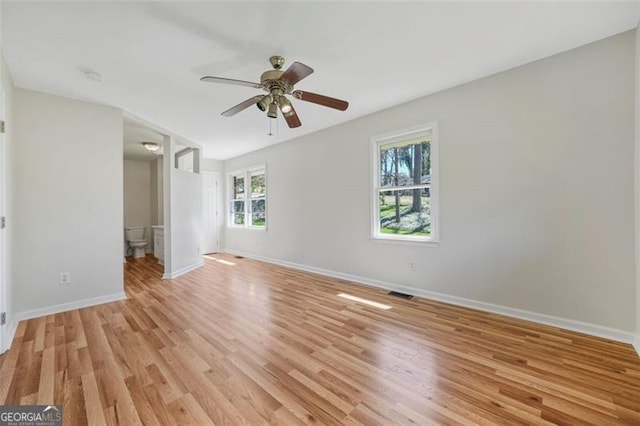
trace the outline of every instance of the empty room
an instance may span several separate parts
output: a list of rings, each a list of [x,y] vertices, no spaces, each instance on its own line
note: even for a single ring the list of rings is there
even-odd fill
[[[0,1],[0,425],[343,425],[576,425],[640,425],[640,1],[562,2],[276,1]]]

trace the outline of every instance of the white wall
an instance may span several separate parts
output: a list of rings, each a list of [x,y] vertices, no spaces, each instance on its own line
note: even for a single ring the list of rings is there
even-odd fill
[[[14,116],[13,129],[14,145],[11,159],[14,196],[12,259],[14,292],[13,297],[14,311],[26,316],[37,315],[60,308],[80,304],[84,301],[105,301],[123,296],[123,269],[122,252],[123,230],[123,209],[122,110],[16,88],[13,100]],[[65,286],[58,284],[60,272],[71,272],[71,283]]]
[[[177,273],[202,264],[202,231],[203,227],[202,210],[202,180],[201,175],[181,170],[174,169],[172,175],[172,208],[171,212],[172,220],[172,240],[171,244],[172,256],[172,273]]]
[[[171,200],[165,205],[164,214],[165,235],[164,246],[165,257],[164,262],[164,278],[174,278],[198,267],[203,265],[202,248],[203,221],[202,202],[202,178],[200,174],[178,169],[175,168],[175,156],[177,141],[174,136],[165,136],[163,144],[163,171],[164,199]],[[201,148],[194,144],[196,159],[194,165],[198,171],[201,162]]]
[[[212,159],[206,158],[202,158],[201,163],[201,170],[206,171],[213,171],[222,172],[224,169],[224,162],[219,160]]]
[[[151,227],[152,221],[152,210],[151,193],[152,189],[151,180],[151,165],[149,161],[144,161],[124,160],[124,226],[145,226],[145,238],[148,242],[147,251],[151,250],[150,240],[152,241]]]
[[[268,177],[268,232],[225,228],[225,249],[479,301],[609,327],[630,333],[635,329],[633,203],[633,131],[634,33],[629,32],[439,93],[225,162],[226,171],[266,162]],[[370,136],[437,120],[440,138],[440,192],[441,242],[437,248],[385,243],[370,240],[371,161]],[[416,271],[409,270],[408,262],[416,262]]]

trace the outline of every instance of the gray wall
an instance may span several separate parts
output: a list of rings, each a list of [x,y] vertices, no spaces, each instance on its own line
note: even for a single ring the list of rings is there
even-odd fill
[[[14,311],[21,312],[45,308],[104,296],[115,295],[123,292],[123,208],[122,111],[117,109],[16,88],[13,101],[14,119],[13,135],[15,143],[11,159],[14,196],[14,206],[12,254]],[[71,272],[71,284],[63,286],[59,283],[59,272]]]
[[[160,157],[151,162],[152,178],[152,225],[164,225],[164,170],[163,157]]]
[[[226,171],[266,162],[268,174],[268,232],[257,232],[225,228],[225,248],[265,257],[485,302],[628,331],[635,330],[633,161],[634,143],[634,32],[629,32],[451,89],[288,142],[226,161]],[[379,242],[370,239],[371,195],[371,136],[429,122],[438,121],[440,140],[440,192],[441,242],[437,248]],[[408,262],[416,262],[416,271],[409,270]]]
[[[124,191],[124,226],[145,226],[145,238],[148,243],[146,250],[151,251],[152,232],[150,227],[152,223],[152,193],[151,162],[147,161],[124,160],[124,183],[123,187]]]

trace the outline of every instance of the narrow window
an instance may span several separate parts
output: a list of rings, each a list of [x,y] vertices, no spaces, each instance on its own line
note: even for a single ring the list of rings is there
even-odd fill
[[[250,173],[250,185],[251,189],[250,194],[250,226],[257,227],[264,227],[266,223],[266,211],[265,174],[264,169],[260,171],[255,171]]]

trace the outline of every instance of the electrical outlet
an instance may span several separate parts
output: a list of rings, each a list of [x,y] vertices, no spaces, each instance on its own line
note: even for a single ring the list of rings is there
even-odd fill
[[[70,272],[61,272],[59,275],[59,283],[64,285],[69,284],[70,284],[71,280],[71,277]]]
[[[415,271],[415,262],[409,262],[409,268],[411,271]]]

